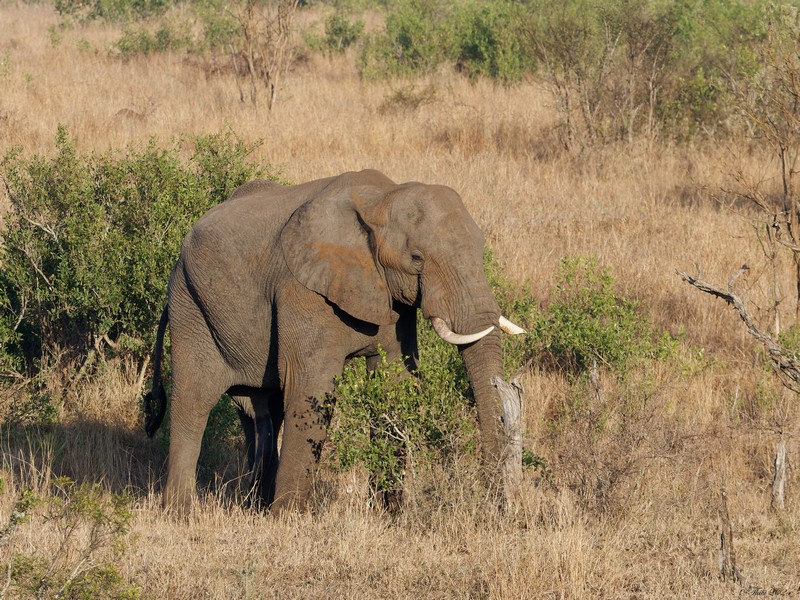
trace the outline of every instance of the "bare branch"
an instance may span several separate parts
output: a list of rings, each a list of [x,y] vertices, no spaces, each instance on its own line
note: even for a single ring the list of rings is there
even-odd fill
[[[706,282],[701,279],[699,268],[697,277],[693,277],[681,271],[677,271],[678,275],[689,284],[704,292],[722,299],[733,306],[745,324],[749,333],[755,337],[765,348],[769,354],[773,364],[784,386],[800,394],[800,363],[779,345],[777,341],[759,328],[748,311],[742,298],[733,288],[733,284],[738,277],[748,269],[744,264],[729,280],[727,290]]]
[[[13,328],[13,331],[17,331],[24,318],[27,308],[28,299],[28,295],[24,294],[22,297],[22,305],[19,313],[18,318]]]
[[[52,228],[32,219],[21,213],[18,213],[21,218],[30,224],[34,226],[48,234],[53,238],[56,243],[58,243],[58,237],[56,233]]]

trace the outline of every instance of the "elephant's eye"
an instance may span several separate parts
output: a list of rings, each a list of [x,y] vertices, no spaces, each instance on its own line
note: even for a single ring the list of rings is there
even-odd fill
[[[413,251],[411,255],[412,261],[413,266],[418,269],[421,270],[424,263],[424,259],[422,254],[417,251]]]

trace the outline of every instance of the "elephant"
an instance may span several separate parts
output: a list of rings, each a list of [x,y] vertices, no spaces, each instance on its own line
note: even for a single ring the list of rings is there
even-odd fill
[[[160,319],[153,359],[153,385],[146,398],[148,435],[152,437],[164,417],[166,397],[160,374],[164,333],[169,324],[172,368],[171,421],[167,478],[163,493],[163,507],[187,511],[196,497],[196,468],[203,434],[211,409],[227,391],[239,408],[255,490],[262,504],[275,511],[308,509],[312,477],[326,437],[325,399],[347,360],[363,356],[373,369],[382,351],[388,360],[402,359],[410,373],[417,365],[417,313],[418,309],[443,339],[458,346],[476,401],[483,459],[487,465],[498,463],[503,444],[500,398],[490,379],[503,374],[500,329],[513,334],[525,332],[502,316],[483,271],[484,237],[457,193],[449,187],[412,182],[397,184],[376,170],[363,170],[289,186],[264,181],[248,182],[200,218],[187,234],[169,280],[167,304]],[[279,449],[277,434],[284,427]]]

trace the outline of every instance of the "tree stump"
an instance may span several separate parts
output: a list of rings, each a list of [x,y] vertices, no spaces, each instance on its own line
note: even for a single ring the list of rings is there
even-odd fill
[[[502,417],[505,441],[502,453],[500,469],[501,473],[504,499],[506,504],[513,503],[519,496],[522,477],[522,400],[523,388],[517,377],[510,384],[499,377],[493,377],[491,381],[493,386],[497,389],[502,405]]]
[[[771,506],[773,510],[783,510],[785,507],[784,497],[786,477],[786,456],[787,452],[785,439],[781,438],[777,445],[774,466],[774,474],[772,486],[772,497]]]
[[[734,548],[734,541],[733,530],[730,519],[727,500],[728,496],[724,483],[720,495],[720,514],[721,524],[720,541],[719,562],[721,579],[725,582],[733,582],[744,586],[744,579],[736,564],[736,558]]]

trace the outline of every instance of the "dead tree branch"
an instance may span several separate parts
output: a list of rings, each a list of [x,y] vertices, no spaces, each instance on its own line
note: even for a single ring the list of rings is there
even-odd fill
[[[699,268],[697,276],[693,277],[681,271],[677,271],[678,275],[689,284],[704,292],[722,299],[735,309],[745,324],[749,333],[755,337],[767,350],[778,375],[783,385],[796,393],[800,393],[800,362],[783,349],[774,338],[760,329],[748,311],[743,299],[733,288],[734,281],[749,268],[744,265],[729,279],[726,290],[702,280]]]

